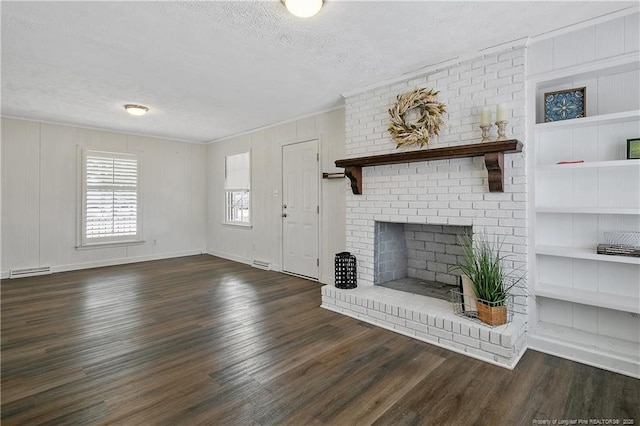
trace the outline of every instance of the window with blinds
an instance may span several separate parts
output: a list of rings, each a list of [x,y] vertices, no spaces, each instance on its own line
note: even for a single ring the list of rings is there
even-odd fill
[[[85,150],[83,154],[83,176],[82,245],[136,241],[140,239],[138,159],[134,154],[115,153]]]
[[[250,225],[250,152],[225,157],[225,198],[224,202],[225,208],[225,223],[230,224],[244,225],[245,226]]]

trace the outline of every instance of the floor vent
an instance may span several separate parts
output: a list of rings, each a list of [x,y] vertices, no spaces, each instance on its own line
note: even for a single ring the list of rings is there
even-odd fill
[[[10,279],[16,278],[27,277],[51,274],[51,268],[47,266],[48,267],[41,267],[21,269],[11,269],[9,276]]]
[[[252,265],[253,267],[265,270],[270,270],[270,262],[263,261],[259,260],[253,260]]]

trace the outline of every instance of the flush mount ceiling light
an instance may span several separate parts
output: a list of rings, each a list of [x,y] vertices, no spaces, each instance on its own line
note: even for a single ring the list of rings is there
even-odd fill
[[[319,12],[323,4],[323,0],[282,0],[289,12],[295,16],[303,18],[307,18],[313,16]]]
[[[141,105],[131,104],[127,104],[125,105],[124,106],[125,110],[130,114],[136,116],[140,116],[144,115],[148,112],[149,108]]]

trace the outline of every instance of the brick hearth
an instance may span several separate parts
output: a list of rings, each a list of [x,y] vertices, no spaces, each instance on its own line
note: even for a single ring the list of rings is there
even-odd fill
[[[511,323],[492,328],[455,315],[449,302],[423,296],[396,291],[377,286],[366,286],[348,290],[344,290],[328,285],[322,287],[322,307],[413,338],[511,369],[515,366],[525,350],[525,329],[526,323],[519,318],[515,318]]]

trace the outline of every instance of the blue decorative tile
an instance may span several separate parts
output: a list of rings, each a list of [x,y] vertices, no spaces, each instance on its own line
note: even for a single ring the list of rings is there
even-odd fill
[[[544,94],[545,102],[545,122],[550,122],[585,117],[585,94],[586,87],[547,93]]]

